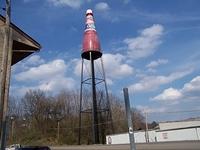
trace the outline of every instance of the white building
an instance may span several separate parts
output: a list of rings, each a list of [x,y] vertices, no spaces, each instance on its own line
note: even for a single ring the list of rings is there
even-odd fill
[[[200,120],[196,120],[194,121],[185,121],[167,122],[163,122],[159,123],[159,128],[155,130],[151,130],[147,132],[143,131],[136,131],[134,132],[135,142],[138,143],[144,143],[148,141],[151,142],[158,142],[177,141],[181,141],[196,140],[200,140]],[[107,144],[128,144],[129,142],[129,137],[128,133],[124,133],[122,134],[108,135],[106,136],[106,140]]]
[[[194,121],[183,121],[171,122],[167,122],[159,123],[159,130],[156,131],[156,135],[157,139],[159,142],[166,141],[177,141],[194,140],[200,140],[200,120],[196,120]]]
[[[162,130],[169,130],[176,129],[189,128],[196,127],[200,127],[200,120],[195,120],[193,121],[182,121],[168,122],[163,122],[159,123],[159,129]]]

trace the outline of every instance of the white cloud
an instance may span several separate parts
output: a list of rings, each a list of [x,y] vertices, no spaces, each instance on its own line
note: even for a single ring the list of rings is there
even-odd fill
[[[107,78],[106,81],[108,85],[113,85],[113,81],[111,79]]]
[[[185,84],[182,90],[184,92],[191,92],[189,93],[194,92],[200,92],[200,76],[198,76],[196,77],[190,81],[190,82]]]
[[[141,31],[139,36],[135,38],[128,38],[124,40],[124,43],[127,44],[128,54],[128,56],[134,59],[137,59],[147,57],[151,55],[155,52],[157,47],[161,44],[161,37],[163,34],[164,28],[162,25],[158,24],[154,24],[154,25]]]
[[[188,83],[185,83],[182,89],[178,89],[170,88],[166,89],[160,94],[152,98],[152,100],[159,101],[169,102],[172,101],[176,102],[176,104],[180,102],[180,101],[187,100],[199,100],[200,98],[200,76],[198,76],[194,78]]]
[[[41,64],[45,62],[44,59],[43,59],[38,55],[34,55],[30,57],[25,61],[25,64],[30,65],[36,65]]]
[[[109,5],[108,4],[104,2],[99,2],[101,3],[98,3],[95,5],[95,9],[99,11],[106,11],[110,9]]]
[[[53,4],[52,5],[57,7],[61,6],[62,7],[66,6],[76,9],[80,8],[83,3],[85,2],[89,2],[92,0],[83,0],[85,1],[81,0],[46,0],[49,4]],[[31,2],[34,0],[24,0],[25,4],[27,2]]]
[[[120,78],[128,76],[133,74],[134,70],[131,66],[125,63],[126,59],[123,55],[119,54],[104,54],[103,56],[103,60],[106,73],[106,76],[112,78]]]
[[[49,91],[58,92],[62,90],[63,89],[70,89],[74,88],[75,83],[74,79],[65,77],[64,76],[60,76],[60,77],[53,78],[52,80],[42,82],[41,84],[36,87],[36,89],[40,89],[44,91]]]
[[[75,64],[72,66],[76,66],[74,68],[74,74],[77,76],[81,76],[81,69],[82,61],[79,59],[74,59],[73,61],[72,59],[72,63]],[[85,69],[85,66],[84,67]]]
[[[84,1],[80,0],[47,0],[47,1],[55,6],[67,6],[73,8],[80,8],[80,7]]]
[[[58,59],[57,60],[53,60],[53,61],[46,64],[39,65],[38,67],[33,67],[26,71],[15,75],[15,79],[18,81],[37,80],[46,79],[48,78],[51,78],[58,75],[63,74],[64,74],[67,68],[66,64],[65,64],[64,60]]]
[[[148,68],[147,72],[154,73],[158,72],[157,71],[156,69],[152,68]]]
[[[33,55],[29,57],[28,58],[23,60],[24,61],[19,62],[12,67],[12,71],[14,72],[18,72],[26,70],[31,66],[36,66],[41,64],[45,62],[44,59],[43,59],[38,55]]]
[[[126,60],[124,56],[120,54],[104,54],[102,57],[105,70],[106,75],[109,79],[110,80],[115,78],[116,79],[125,77],[133,74],[134,70],[132,67],[124,62]],[[75,66],[74,73],[78,76],[80,76],[81,66],[81,60],[76,60],[78,59],[74,60]],[[83,71],[88,72],[90,71],[90,66],[88,61],[84,61],[86,62],[84,68],[88,68],[87,69]],[[96,67],[94,68],[100,68],[100,59],[99,59],[96,64]]]
[[[142,112],[145,113],[157,113],[166,112],[167,108],[166,110],[166,107],[158,107],[160,108],[156,107],[157,108],[153,107],[155,108],[151,107],[142,105],[137,105],[136,108]]]
[[[160,65],[169,63],[168,62],[168,60],[164,59],[159,59],[155,61],[152,61],[148,64],[145,66],[148,68],[154,68],[159,66]]]
[[[20,97],[25,95],[26,92],[30,89],[32,89],[32,86],[31,88],[26,86],[21,85],[23,86],[17,85],[13,85],[15,86],[11,86],[10,89],[10,93],[9,93],[12,97],[13,95],[16,96],[20,96]]]
[[[58,76],[54,78],[53,77],[50,81],[49,79],[45,80],[45,79],[38,82],[31,86],[27,86],[21,85],[23,86],[19,85],[11,86],[11,94],[10,92],[11,96],[13,93],[18,96],[24,96],[27,91],[32,90],[37,90],[39,89],[43,91],[50,92],[54,94],[58,93],[59,92],[64,89],[71,89],[75,88],[75,83],[74,79],[63,76]]]
[[[159,86],[170,83],[187,75],[191,73],[192,71],[192,69],[188,69],[184,71],[174,72],[176,73],[171,73],[170,75],[166,76],[145,76],[137,83],[129,86],[130,91],[135,92],[141,92],[152,91],[158,88]]]
[[[167,89],[166,89],[162,92],[164,93],[162,93],[157,96],[153,98],[153,100],[168,101],[172,101],[182,98],[183,95],[182,94],[179,90],[173,88],[169,88]]]
[[[55,59],[57,60],[54,60],[45,64],[38,65],[37,67],[29,67],[29,69],[20,73],[14,74],[14,79],[19,82],[18,83],[22,82],[27,83],[27,81],[29,81],[27,86],[22,86],[19,84],[18,84],[13,87],[11,87],[11,91],[18,94],[22,96],[27,91],[31,89],[33,90],[36,89],[40,89],[45,91],[49,91],[53,93],[56,93],[63,89],[71,89],[75,87],[76,82],[73,78],[69,77],[66,76],[67,66],[64,60],[60,59]],[[33,57],[35,58],[31,58],[29,62],[32,62],[32,60],[36,60],[39,58],[37,57]]]

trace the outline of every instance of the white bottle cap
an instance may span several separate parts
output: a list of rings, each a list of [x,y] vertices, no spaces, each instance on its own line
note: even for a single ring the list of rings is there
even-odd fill
[[[92,14],[93,13],[91,9],[87,9],[86,14],[90,14],[88,13]]]

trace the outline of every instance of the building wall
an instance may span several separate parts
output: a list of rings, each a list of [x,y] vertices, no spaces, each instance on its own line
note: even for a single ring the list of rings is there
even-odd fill
[[[200,140],[200,128],[196,128],[197,132],[196,130],[197,134],[198,140]]]
[[[200,140],[200,128],[186,128],[188,129],[183,129],[169,130],[165,131],[153,130],[148,132],[149,136],[149,142],[160,142],[177,141],[181,141],[196,140]],[[129,142],[129,134],[127,133],[122,134],[110,135],[106,136],[106,143],[109,144],[128,144]],[[135,143],[146,143],[146,133],[145,131],[141,131],[139,132],[135,132],[134,135],[135,139]]]
[[[149,138],[149,142],[158,142],[177,141],[181,141],[196,140],[200,140],[200,121],[198,120],[194,120],[196,121],[185,121],[167,122],[159,123],[159,127],[160,129],[148,131]],[[106,143],[109,144],[126,144],[130,143],[129,141],[129,137],[128,133],[122,133],[124,134],[120,134],[110,135],[106,136]],[[143,143],[147,142],[147,133],[144,131],[136,131],[138,132],[134,132],[135,142],[136,143]]]
[[[110,135],[106,136],[106,144],[126,144],[130,143],[129,136],[129,134],[128,133],[124,133],[122,134]]]
[[[156,134],[156,130],[153,130],[148,132],[149,136],[149,142],[157,142]]]
[[[189,129],[183,129],[175,130],[161,131],[157,131],[156,133],[157,141],[160,142],[175,141],[180,141],[195,140],[200,140],[199,138],[200,132],[200,128],[191,128]]]
[[[144,132],[136,132],[135,134],[134,132],[135,142],[138,143],[142,143],[146,142],[146,138],[144,137],[146,137],[146,133]]]
[[[130,143],[129,139],[129,135],[128,133],[124,133],[122,134],[110,135],[106,136],[106,144],[126,144]],[[136,132],[134,133],[135,143],[145,143],[146,141],[146,132],[144,131],[138,131],[140,132]],[[149,136],[149,142],[156,142],[156,132],[154,131],[150,131],[148,132]]]
[[[178,121],[176,122],[167,122],[159,123],[159,126],[160,130],[164,130],[175,129],[182,128],[195,127],[200,126],[200,121]]]

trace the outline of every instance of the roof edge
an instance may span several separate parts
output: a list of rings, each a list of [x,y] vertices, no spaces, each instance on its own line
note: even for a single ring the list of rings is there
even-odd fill
[[[39,43],[30,36],[23,31],[21,29],[11,22],[10,25],[10,27],[14,29],[22,35],[24,36],[32,42],[34,43],[34,46],[35,44],[38,48],[39,51],[42,47]],[[5,20],[5,16],[4,18],[0,13],[0,21],[1,19],[4,23],[6,19]]]

